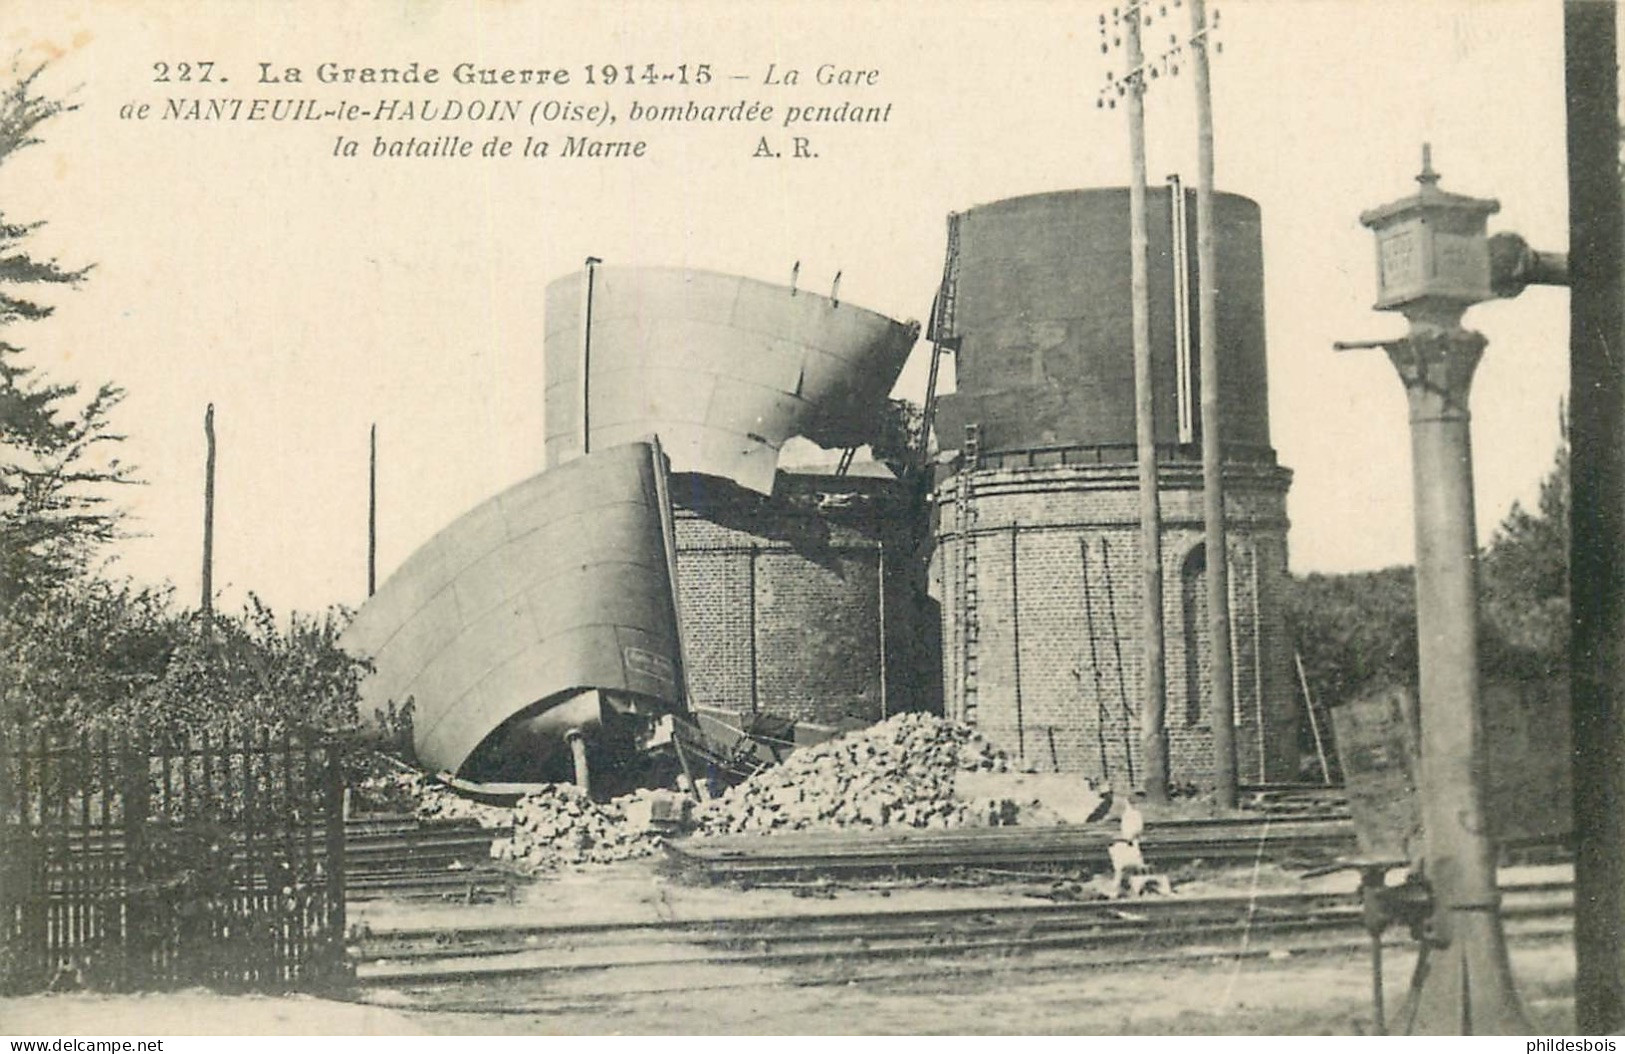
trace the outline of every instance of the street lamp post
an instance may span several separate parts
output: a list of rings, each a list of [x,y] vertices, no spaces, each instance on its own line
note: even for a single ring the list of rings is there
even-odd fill
[[[1482,788],[1482,748],[1477,635],[1477,551],[1471,462],[1469,392],[1486,340],[1460,323],[1468,307],[1493,297],[1486,217],[1499,210],[1499,203],[1441,191],[1425,145],[1418,193],[1362,214],[1361,222],[1376,234],[1379,284],[1377,309],[1401,312],[1410,330],[1402,339],[1382,343],[1406,388],[1412,444],[1420,695],[1420,788],[1425,839],[1421,869],[1432,891],[1432,911],[1405,1016],[1407,1031],[1438,1034],[1520,1034],[1529,1031],[1513,986],[1496,885],[1494,847],[1486,827]]]

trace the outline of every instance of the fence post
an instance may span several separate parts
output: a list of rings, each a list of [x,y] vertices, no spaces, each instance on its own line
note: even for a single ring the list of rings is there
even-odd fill
[[[27,745],[18,729],[0,727],[0,804],[0,823],[7,829],[6,850],[0,874],[0,938],[10,952],[0,960],[0,991],[22,986],[26,960],[26,918],[19,920],[19,912],[26,913],[26,893],[32,886],[30,836],[26,822],[26,764],[20,755]]]
[[[330,984],[340,984],[344,979],[344,952],[346,936],[345,865],[344,771],[341,747],[336,739],[330,738],[327,745],[328,758],[325,793],[326,831],[326,869],[327,923],[324,934],[323,973]]]
[[[145,908],[146,888],[150,880],[146,847],[146,824],[149,802],[149,759],[139,736],[133,739],[127,730],[120,737],[120,764],[123,801],[124,880],[124,938],[120,965],[121,985],[125,990],[140,987],[146,980],[151,957],[149,922]]]

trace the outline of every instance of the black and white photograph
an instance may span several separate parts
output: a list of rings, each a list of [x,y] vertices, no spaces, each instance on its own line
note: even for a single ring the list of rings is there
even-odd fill
[[[0,0],[0,1031],[14,1051],[204,1051],[204,1037],[586,1037],[1065,1036],[1202,1037],[1516,1036],[1526,1052],[1611,1051],[1625,1028],[1625,177],[1614,0],[261,0]]]

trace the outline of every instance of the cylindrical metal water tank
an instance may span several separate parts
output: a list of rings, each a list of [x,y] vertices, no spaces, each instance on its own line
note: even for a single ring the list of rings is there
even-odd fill
[[[1035,194],[975,207],[960,215],[955,335],[962,339],[956,362],[957,393],[944,397],[937,430],[945,447],[957,446],[964,424],[979,424],[984,452],[1067,447],[1105,448],[1109,459],[1133,460],[1135,443],[1128,189],[1102,188]],[[1222,192],[1214,197],[1221,415],[1228,460],[1270,460],[1260,212],[1255,201]],[[1148,192],[1149,284],[1156,436],[1159,446],[1199,448],[1198,301],[1194,192],[1184,192],[1184,216],[1175,216],[1173,191],[1163,186]]]

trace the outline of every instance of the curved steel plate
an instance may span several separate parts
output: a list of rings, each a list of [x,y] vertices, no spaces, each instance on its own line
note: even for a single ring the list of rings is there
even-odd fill
[[[515,714],[563,693],[590,688],[628,692],[680,710],[679,654],[654,449],[645,442],[609,447],[520,483],[461,516],[414,553],[362,608],[341,639],[341,647],[374,660],[375,671],[361,687],[364,712],[414,698],[414,743],[420,762],[432,769],[458,773],[476,747]]]
[[[870,442],[879,413],[916,339],[918,327],[818,295],[735,276],[687,269],[598,267],[593,273],[588,395],[589,450],[657,434],[675,470],[724,477],[763,494],[772,492],[779,448],[790,436],[801,435],[825,447],[854,447]],[[552,467],[581,456],[581,372],[586,271],[551,282],[546,296],[546,463]]]

